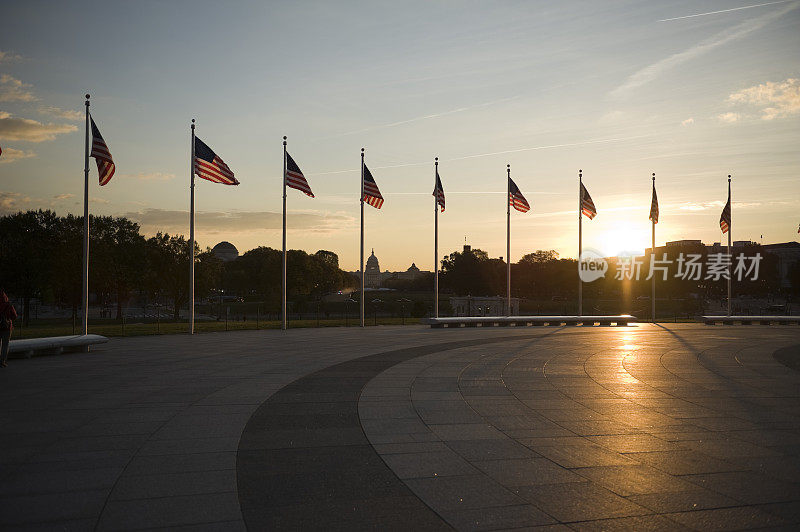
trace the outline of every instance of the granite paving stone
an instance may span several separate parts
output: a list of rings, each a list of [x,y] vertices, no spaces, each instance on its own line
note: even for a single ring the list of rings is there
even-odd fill
[[[800,328],[769,326],[710,327],[693,324],[642,324],[628,327],[491,327],[435,330],[423,326],[271,330],[113,339],[89,352],[11,361],[0,375],[0,528],[34,530],[280,530],[284,529],[523,530],[731,530],[758,528],[794,529],[800,522],[800,376],[791,357],[800,352]]]

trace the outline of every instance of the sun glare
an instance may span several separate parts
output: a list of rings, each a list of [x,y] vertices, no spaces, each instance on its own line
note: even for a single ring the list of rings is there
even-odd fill
[[[607,231],[600,236],[599,241],[601,245],[601,251],[604,256],[637,255],[643,255],[646,248],[650,247],[650,236],[646,230],[633,227],[626,227],[621,225],[620,227]]]

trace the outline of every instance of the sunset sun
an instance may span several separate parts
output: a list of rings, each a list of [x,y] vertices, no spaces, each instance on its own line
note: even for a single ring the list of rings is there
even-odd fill
[[[607,230],[600,235],[597,239],[601,251],[604,256],[616,256],[633,254],[638,255],[644,254],[645,249],[650,247],[650,235],[647,227],[636,227],[620,223],[617,227]]]

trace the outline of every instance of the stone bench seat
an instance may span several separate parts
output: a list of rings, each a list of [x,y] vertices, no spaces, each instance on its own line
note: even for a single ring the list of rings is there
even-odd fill
[[[87,335],[76,335],[26,339],[11,340],[9,346],[9,356],[16,355],[14,358],[29,358],[35,354],[59,354],[65,351],[88,351],[89,346],[109,342],[107,337],[94,334]]]
[[[631,315],[611,315],[609,316],[503,316],[467,317],[423,318],[420,323],[436,328],[481,327],[489,327],[512,326],[518,327],[537,326],[624,326],[638,321],[636,317]]]
[[[800,325],[800,316],[740,316],[703,316],[704,323],[708,325],[714,325],[718,324],[727,325],[733,325],[737,324],[744,325],[770,325],[774,324],[785,325]]]

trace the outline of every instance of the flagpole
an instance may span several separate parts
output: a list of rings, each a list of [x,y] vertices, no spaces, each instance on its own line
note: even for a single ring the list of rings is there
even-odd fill
[[[286,238],[286,169],[287,137],[283,136],[283,179],[282,192],[283,196],[282,231],[282,282],[281,286],[282,292],[281,304],[282,314],[282,322],[281,329],[286,330],[288,326],[287,321],[287,261]]]
[[[190,288],[189,311],[189,333],[194,335],[195,306],[194,293],[195,281],[194,277],[195,257],[194,251],[195,233],[195,179],[194,172],[195,150],[195,119],[191,120],[191,149],[190,172],[190,270]]]
[[[360,326],[365,328],[365,293],[364,270],[364,147],[361,150],[361,178],[360,213],[361,217],[360,228],[360,288],[361,292],[360,296]]]
[[[510,164],[507,164],[507,244],[507,254],[506,258],[507,264],[507,286],[506,309],[506,315],[511,316],[511,279],[510,246],[510,206],[511,202],[510,189]]]
[[[651,267],[652,285],[651,289],[652,317],[652,322],[656,323],[656,304],[655,299],[656,285],[655,276],[652,270],[652,265],[654,265],[655,259],[655,220],[651,217],[652,229],[652,237],[651,260]],[[655,173],[652,173],[652,177],[653,197],[655,197]]]
[[[728,243],[727,252],[729,260],[727,286],[728,295],[727,304],[727,316],[731,317],[731,303],[732,289],[731,291],[732,283],[731,277],[732,261],[731,251],[732,235],[732,218],[731,183],[731,175],[728,175],[728,200],[730,204],[730,218],[728,226]]]
[[[89,299],[88,295],[89,273],[89,177],[90,135],[89,131],[90,125],[89,111],[90,103],[90,94],[85,94],[85,155],[84,176],[85,180],[84,187],[84,206],[83,249],[82,280],[82,311],[83,335],[88,335],[88,307]]]
[[[435,225],[434,254],[434,266],[435,270],[434,287],[435,291],[434,306],[434,317],[439,318],[439,273],[438,250],[438,216],[439,212],[438,199],[436,196],[436,192],[438,184],[438,157],[435,157],[435,176],[434,199]]]
[[[579,243],[578,266],[578,317],[582,316],[582,282],[580,274],[582,247],[582,196],[581,198],[582,190],[582,170],[579,170],[579,198],[578,207],[579,229]]]

